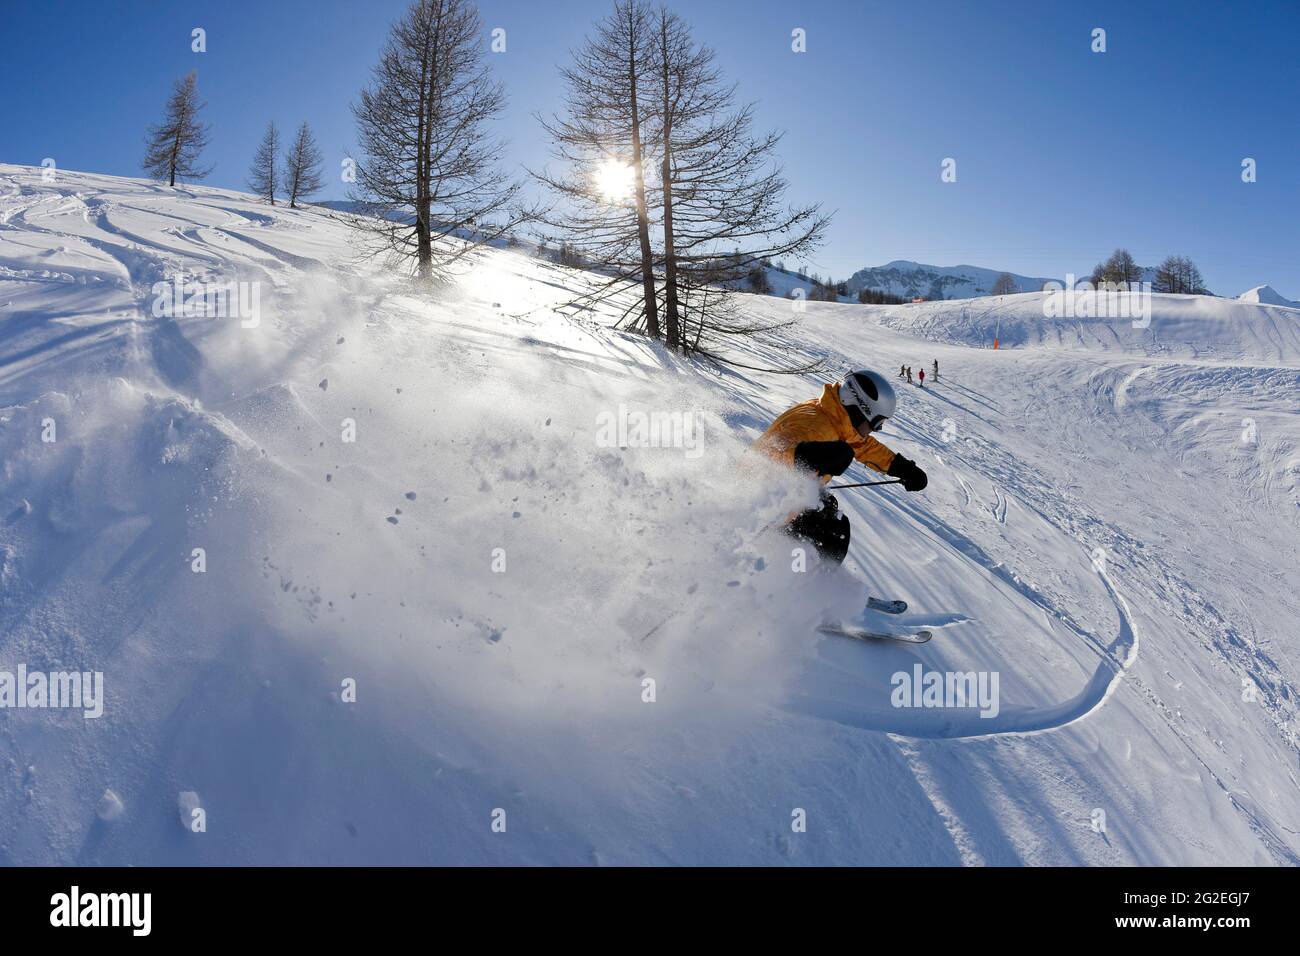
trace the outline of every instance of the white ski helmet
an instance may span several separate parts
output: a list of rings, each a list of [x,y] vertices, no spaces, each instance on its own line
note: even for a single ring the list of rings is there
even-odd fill
[[[864,437],[880,429],[886,420],[894,414],[897,400],[893,387],[884,377],[871,370],[859,370],[850,373],[840,382],[838,394],[855,429]]]

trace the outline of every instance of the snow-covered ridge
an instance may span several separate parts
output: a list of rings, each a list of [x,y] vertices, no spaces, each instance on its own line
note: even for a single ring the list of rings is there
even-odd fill
[[[356,263],[347,229],[324,210],[272,208],[231,191],[0,165],[0,666],[103,671],[107,698],[101,719],[45,709],[0,709],[0,863],[858,863],[1297,863],[1295,780],[1300,569],[1300,376],[1281,307],[1155,297],[1150,330],[1043,318],[1035,295],[1001,302],[1002,349],[980,348],[998,319],[957,302],[876,308],[745,297],[756,320],[794,319],[777,339],[741,346],[750,366],[825,360],[826,375],[793,377],[695,365],[607,327],[618,312],[569,308],[587,277],[511,250],[484,249],[464,276],[430,298]],[[924,390],[899,382],[901,410],[880,437],[930,472],[924,494],[864,488],[838,493],[855,531],[843,573],[797,572],[789,540],[763,530],[816,495],[806,482],[753,461],[744,450],[773,417],[846,367],[926,367],[942,371]],[[894,679],[921,672],[998,675],[998,713],[894,706]],[[908,600],[903,619],[873,624],[935,630],[927,646],[864,646],[815,634],[823,616],[853,616],[868,593]],[[201,284],[256,283],[259,317],[155,314],[156,285],[181,275]],[[653,412],[698,426],[699,443],[619,448],[599,439],[608,416]],[[179,800],[208,811],[207,834],[178,830]],[[807,832],[791,831],[793,810],[806,811]],[[98,817],[106,789],[122,807]]]
[[[996,337],[1000,348],[1033,348],[1064,349],[1170,358],[1200,358],[1293,365],[1300,362],[1300,314],[1274,303],[1190,295],[1125,293],[1114,295],[1076,293],[1073,297],[1037,292],[1011,296],[925,303],[891,307],[863,307],[887,327],[932,340],[990,349]]]
[[[1282,306],[1292,308],[1300,308],[1300,302],[1287,299],[1273,289],[1270,285],[1265,284],[1251,289],[1238,296],[1238,301],[1259,304]]]
[[[970,265],[938,266],[903,260],[896,260],[877,267],[868,267],[857,271],[848,280],[849,290],[855,294],[865,287],[909,298],[922,297],[934,300],[947,299],[963,299],[990,295],[1002,271]],[[1052,279],[1011,274],[1020,292],[1040,291]]]

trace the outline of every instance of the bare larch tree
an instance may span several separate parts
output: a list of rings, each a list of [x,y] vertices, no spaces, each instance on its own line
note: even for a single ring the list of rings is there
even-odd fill
[[[1106,261],[1096,266],[1090,278],[1091,283],[1098,288],[1103,286],[1124,287],[1142,280],[1143,270],[1135,261],[1127,249],[1117,248]]]
[[[292,145],[285,155],[285,184],[291,208],[297,208],[298,200],[305,200],[321,189],[323,185],[321,152],[317,145],[308,123],[304,121],[299,128]]]
[[[386,253],[391,264],[411,267],[421,282],[430,282],[480,243],[496,239],[518,223],[520,216],[510,210],[519,186],[496,164],[502,148],[489,127],[505,105],[504,91],[484,65],[481,21],[475,6],[467,0],[416,0],[392,27],[369,85],[353,107],[363,159],[359,162],[353,198],[362,214],[350,220],[372,239],[372,252]],[[505,221],[490,221],[504,213]]]
[[[174,187],[178,179],[193,180],[205,178],[212,170],[198,166],[199,158],[208,141],[209,128],[198,120],[198,114],[205,104],[199,99],[194,71],[176,82],[174,90],[168,101],[163,122],[150,128],[146,140],[146,154],[142,166],[153,178],[166,181]]]
[[[818,205],[787,206],[784,199],[788,186],[775,155],[781,133],[753,134],[753,106],[735,104],[735,86],[726,84],[714,64],[714,51],[695,42],[686,23],[674,13],[661,9],[656,23],[657,127],[653,136],[661,151],[662,162],[657,205],[662,211],[664,236],[663,271],[669,323],[679,330],[667,343],[684,350],[712,354],[712,344],[725,335],[753,334],[775,327],[738,318],[730,292],[748,283],[751,270],[778,256],[804,257],[820,244],[829,221]]]
[[[280,141],[278,129],[273,122],[269,122],[256,153],[250,171],[248,186],[256,195],[274,205],[277,188],[280,184],[278,179]]]
[[[991,290],[990,294],[994,296],[1000,296],[1014,294],[1018,293],[1020,290],[1013,276],[1009,273],[1003,272],[997,278]]]
[[[1188,257],[1173,255],[1166,258],[1156,270],[1153,285],[1153,291],[1166,293],[1203,295],[1208,293],[1202,276],[1194,262]]]
[[[631,282],[640,286],[640,294],[620,320],[657,338],[661,334],[655,279],[656,256],[651,237],[646,168],[652,145],[645,140],[653,118],[654,42],[652,15],[644,0],[617,0],[610,15],[599,21],[561,74],[565,87],[563,114],[539,119],[552,141],[552,155],[566,167],[561,173],[533,172],[534,176],[553,191],[559,203],[542,218],[543,227],[558,231],[558,235],[543,235],[543,241],[559,240],[607,279],[583,299],[593,302],[621,294]]]

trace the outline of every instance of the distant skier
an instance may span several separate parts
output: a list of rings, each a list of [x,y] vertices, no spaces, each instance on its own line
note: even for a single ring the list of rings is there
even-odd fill
[[[924,389],[925,372],[923,368],[918,371],[919,381],[920,387]]]
[[[899,377],[903,379],[906,375],[906,365],[900,365],[900,370]]]
[[[924,490],[928,481],[926,473],[911,460],[890,450],[873,436],[894,413],[897,400],[893,388],[884,377],[872,371],[862,370],[849,373],[840,383],[825,384],[821,397],[798,404],[780,415],[756,442],[754,447],[780,463],[820,476],[823,485],[844,472],[855,459],[872,469],[898,479],[909,493]],[[792,535],[812,543],[823,560],[838,566],[847,554],[851,528],[835,497],[823,490],[820,506],[795,515],[785,529]]]
[[[912,373],[912,369],[909,365],[906,370],[907,376],[907,381],[909,384],[913,383]]]
[[[937,358],[933,362],[933,380],[937,382],[939,375],[939,364]]]

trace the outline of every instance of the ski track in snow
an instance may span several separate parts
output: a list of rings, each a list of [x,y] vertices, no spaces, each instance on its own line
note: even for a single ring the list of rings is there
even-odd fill
[[[1293,309],[1162,296],[1150,330],[1099,320],[1047,321],[1034,294],[982,304],[869,307],[808,303],[795,326],[744,346],[748,365],[823,359],[829,369],[943,362],[944,376],[924,389],[899,384],[901,410],[882,438],[930,471],[925,495],[866,488],[840,494],[855,528],[846,575],[785,575],[787,543],[769,530],[809,489],[764,476],[739,484],[741,450],[782,408],[815,395],[820,379],[691,365],[607,326],[620,307],[574,313],[586,276],[506,249],[480,252],[469,274],[431,303],[351,267],[346,231],[318,211],[271,210],[233,192],[0,167],[0,665],[106,664],[111,719],[86,723],[0,714],[1,862],[817,862],[1299,862],[1295,673],[1297,484],[1300,329]],[[658,409],[666,396],[702,412],[711,441],[704,463],[592,446],[591,417],[625,403]],[[183,271],[197,279],[262,282],[264,319],[257,331],[152,315],[152,285]],[[891,708],[888,679],[918,663],[931,670],[1000,672],[1000,713]],[[908,599],[912,608],[889,626],[936,630],[926,646],[872,646],[812,634],[826,608],[849,614],[865,593]],[[204,792],[232,827],[203,844],[186,844],[149,806],[175,804],[175,789]],[[786,805],[808,805],[836,839],[793,840],[779,832]],[[479,837],[480,808],[509,804],[519,843]],[[341,673],[359,675],[368,707],[351,711],[325,692]],[[126,799],[124,824],[94,823],[92,808],[107,784]],[[746,296],[745,307],[764,319],[786,317],[782,300]],[[208,575],[188,574],[189,547],[201,539],[213,558]],[[1103,840],[1085,822],[1100,804],[1118,823]],[[480,570],[495,544],[510,552],[510,574]],[[661,701],[648,711],[638,697],[645,674],[660,681]],[[47,448],[29,440],[52,417],[65,436]],[[337,443],[341,418],[357,422],[359,445]],[[1004,350],[982,348],[1000,321]]]
[[[867,729],[887,731],[900,738],[967,739],[1041,734],[1072,726],[1098,712],[1120,685],[1121,680],[1138,659],[1139,639],[1127,603],[1103,569],[1099,574],[1118,616],[1118,634],[1108,644],[1073,620],[1067,612],[1044,597],[990,557],[973,540],[934,518],[925,508],[903,499],[891,504],[979,570],[1000,581],[1068,627],[1100,656],[1097,666],[1079,694],[1058,704],[1044,707],[1004,707],[996,717],[939,715],[932,720],[918,719],[915,714],[895,712],[894,719],[881,721],[878,714],[863,715],[847,710],[831,713],[819,702],[814,709],[823,718]],[[912,614],[905,618],[908,627],[944,627],[948,622],[935,622]],[[970,485],[953,469],[953,474],[963,491],[967,508],[973,500]],[[1062,536],[1066,536],[1048,516],[1035,509],[1037,518]],[[1005,497],[1000,518],[995,507],[994,517],[1005,523]],[[935,460],[945,467],[941,456],[935,453]]]

